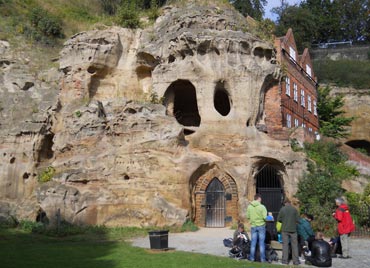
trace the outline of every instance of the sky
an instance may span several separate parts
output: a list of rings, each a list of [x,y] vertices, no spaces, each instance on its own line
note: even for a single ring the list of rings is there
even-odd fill
[[[265,7],[265,18],[269,18],[273,20],[274,21],[277,19],[276,14],[272,14],[271,11],[272,8],[280,6],[281,2],[280,0],[268,0],[267,3],[267,4]],[[298,4],[302,1],[300,0],[287,0],[288,4],[291,5]]]

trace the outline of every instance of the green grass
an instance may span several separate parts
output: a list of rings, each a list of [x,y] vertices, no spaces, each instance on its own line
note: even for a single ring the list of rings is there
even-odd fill
[[[281,267],[274,265],[263,265],[259,263],[252,263],[245,261],[239,261],[227,258],[201,254],[178,252],[174,250],[159,252],[153,252],[149,250],[131,246],[128,242],[120,240],[120,238],[125,238],[146,233],[146,229],[132,228],[120,228],[106,229],[107,236],[106,238],[100,230],[94,237],[93,233],[77,236],[71,236],[60,238],[34,234],[17,229],[6,229],[2,228],[0,231],[0,259],[2,268],[47,268],[45,267],[62,268],[130,268],[169,268],[210,267],[215,268],[270,267]],[[108,237],[118,230],[121,230],[116,235],[116,239]],[[219,247],[223,247],[221,241]]]
[[[326,60],[315,60],[314,63],[314,69],[320,83],[334,83],[338,86],[345,87],[353,87],[357,89],[370,89],[370,61],[339,60],[338,61]]]

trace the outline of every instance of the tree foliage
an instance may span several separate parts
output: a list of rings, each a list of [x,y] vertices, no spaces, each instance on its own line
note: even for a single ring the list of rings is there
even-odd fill
[[[230,2],[239,12],[245,16],[250,16],[257,20],[262,20],[262,18],[264,14],[264,6],[266,6],[267,2],[267,0],[230,0]]]
[[[353,167],[346,164],[347,157],[340,151],[337,144],[331,142],[317,141],[315,143],[309,144],[305,144],[305,150],[306,154],[309,159],[308,166],[308,173],[302,178],[298,184],[298,189],[296,196],[300,202],[300,207],[301,211],[315,215],[315,220],[313,226],[315,230],[322,231],[328,234],[334,234],[336,225],[334,220],[331,215],[335,207],[335,198],[343,195],[344,191],[341,187],[341,181],[351,178],[358,175],[358,171]]]
[[[297,36],[296,40],[298,48],[309,47],[313,41],[322,42],[349,40],[357,41],[358,40],[366,40],[370,41],[370,20],[369,18],[370,0],[310,0],[302,1],[300,5],[289,6],[286,0],[282,0],[280,7],[274,8],[272,11],[278,15],[277,26],[277,35],[285,34],[290,26],[294,29],[295,37]]]
[[[318,102],[317,107],[319,118],[320,130],[323,135],[328,137],[337,138],[346,137],[349,133],[348,127],[352,121],[353,121],[354,117],[345,117],[342,109],[344,105],[344,100],[342,95],[331,96],[330,93],[331,90],[329,86],[323,88],[319,88],[318,93]]]

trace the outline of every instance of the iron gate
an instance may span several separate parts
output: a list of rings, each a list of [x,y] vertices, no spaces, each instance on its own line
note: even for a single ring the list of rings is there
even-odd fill
[[[262,202],[265,206],[268,212],[272,212],[275,220],[276,220],[283,203],[283,192],[281,188],[258,188],[257,191],[261,195],[262,199]]]
[[[223,184],[216,178],[214,178],[207,187],[206,192],[206,227],[225,227],[225,192]]]
[[[280,176],[275,168],[269,165],[265,165],[256,175],[256,193],[261,194],[262,199],[262,203],[265,205],[268,212],[272,212],[275,219],[276,220],[283,203],[284,197],[283,189],[282,189],[280,181]]]

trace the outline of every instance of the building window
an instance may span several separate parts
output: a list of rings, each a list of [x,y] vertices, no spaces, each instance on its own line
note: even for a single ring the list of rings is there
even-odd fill
[[[308,104],[307,102],[308,107],[307,107],[309,112],[313,112],[312,111],[311,96],[309,94],[307,97]]]
[[[317,116],[317,102],[315,100],[313,101],[314,109],[313,107],[314,111],[314,115]]]
[[[291,47],[289,47],[289,53],[291,58],[295,61],[296,61],[296,54],[295,50]]]
[[[310,126],[309,131],[310,132],[312,132],[312,128]]]
[[[294,125],[295,127],[299,127],[299,121],[296,117],[296,119],[294,119]]]
[[[302,123],[302,127],[305,128],[306,128],[306,124],[303,122]]]
[[[301,106],[304,107],[305,107],[305,93],[303,89],[301,89]]]
[[[294,93],[294,101],[298,102],[298,93],[297,84],[295,83],[293,83]]]
[[[288,77],[286,77],[286,95],[290,96],[290,78]]]
[[[307,63],[306,66],[306,73],[311,77],[312,77],[312,73],[311,68]]]
[[[291,128],[291,116],[292,115],[288,114],[286,116],[287,121],[286,126],[289,128]]]

